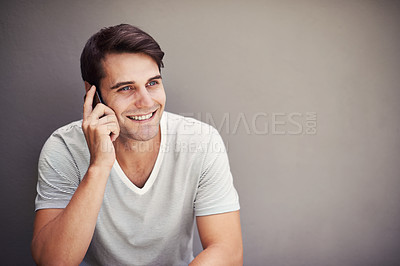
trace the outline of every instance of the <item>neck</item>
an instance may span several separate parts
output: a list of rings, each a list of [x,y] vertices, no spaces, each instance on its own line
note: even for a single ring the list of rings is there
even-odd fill
[[[152,139],[147,141],[143,141],[127,140],[123,138],[118,137],[114,144],[116,154],[116,158],[120,166],[126,175],[134,184],[140,188],[142,188],[146,182],[150,175],[156,161],[161,141],[161,132],[159,131],[156,137]]]
[[[114,143],[116,155],[119,162],[135,162],[146,161],[145,158],[151,157],[155,154],[157,154],[160,146],[161,140],[161,132],[159,131],[157,135],[153,138],[147,141],[139,141],[130,139],[122,138],[118,137]]]

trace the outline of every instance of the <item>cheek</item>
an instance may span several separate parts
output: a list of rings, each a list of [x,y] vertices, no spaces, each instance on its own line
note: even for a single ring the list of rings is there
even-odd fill
[[[153,99],[154,99],[161,104],[164,105],[166,100],[166,95],[164,89],[162,89],[158,91],[154,94]]]
[[[126,110],[129,105],[131,102],[132,101],[128,98],[130,97],[124,98],[120,97],[122,98],[116,98],[111,101],[110,100],[109,106],[116,114],[117,115],[121,113],[125,110]]]

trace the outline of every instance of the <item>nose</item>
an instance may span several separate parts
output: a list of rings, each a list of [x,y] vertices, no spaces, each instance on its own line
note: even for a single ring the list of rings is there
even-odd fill
[[[149,108],[153,106],[153,101],[150,94],[149,93],[145,87],[142,87],[136,91],[136,99],[135,104],[138,109],[145,108]]]

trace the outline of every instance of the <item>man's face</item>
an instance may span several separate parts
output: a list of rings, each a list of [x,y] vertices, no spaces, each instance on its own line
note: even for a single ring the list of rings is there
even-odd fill
[[[142,54],[125,53],[115,54],[106,54],[103,65],[105,76],[101,81],[101,94],[105,104],[114,110],[120,126],[120,133],[119,138],[124,138],[141,141],[147,141],[158,135],[160,120],[165,107],[166,97],[157,63],[150,56]]]

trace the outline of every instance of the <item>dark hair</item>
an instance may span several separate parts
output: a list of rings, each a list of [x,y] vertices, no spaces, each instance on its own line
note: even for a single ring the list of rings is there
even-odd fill
[[[126,52],[131,53],[142,53],[152,57],[157,64],[160,71],[164,66],[162,61],[164,54],[157,42],[148,34],[138,28],[128,24],[121,24],[115,26],[103,28],[88,40],[82,52],[80,60],[82,79],[87,82],[99,88],[100,84],[100,80],[104,77],[104,72],[102,62],[105,57],[108,53],[122,53]]]

